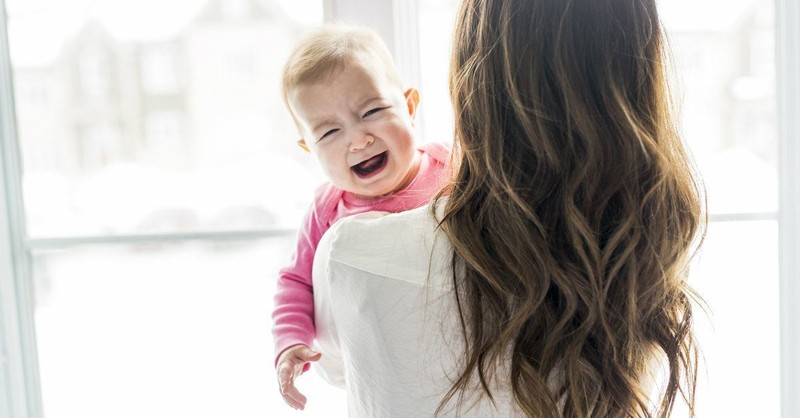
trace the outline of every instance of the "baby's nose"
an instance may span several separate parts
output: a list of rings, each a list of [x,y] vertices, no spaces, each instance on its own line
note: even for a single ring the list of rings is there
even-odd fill
[[[363,149],[373,143],[375,139],[373,135],[367,134],[363,134],[365,135],[360,135],[355,138],[351,143],[351,151],[358,151]]]

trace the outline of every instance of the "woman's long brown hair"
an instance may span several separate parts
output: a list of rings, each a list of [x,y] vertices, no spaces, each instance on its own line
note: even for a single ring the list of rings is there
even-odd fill
[[[455,177],[440,225],[454,246],[453,283],[466,347],[462,370],[440,405],[439,414],[454,397],[461,402],[476,381],[483,395],[492,398],[493,381],[503,382],[496,365],[505,364],[503,376],[520,410],[530,417],[667,417],[680,397],[694,410],[697,352],[692,330],[692,292],[686,281],[689,262],[704,235],[706,221],[702,189],[676,127],[666,78],[668,55],[654,0],[463,0],[457,17],[450,77],[451,98],[455,111]],[[646,382],[660,362],[667,378],[652,400]]]

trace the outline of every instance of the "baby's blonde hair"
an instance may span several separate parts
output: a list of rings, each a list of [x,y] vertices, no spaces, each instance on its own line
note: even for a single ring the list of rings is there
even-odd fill
[[[295,47],[284,67],[282,81],[282,95],[287,108],[295,119],[296,118],[289,101],[289,95],[294,88],[320,82],[325,78],[335,74],[352,65],[382,70],[388,81],[403,89],[403,82],[394,64],[392,56],[383,40],[376,32],[368,28],[338,24],[326,24],[312,31],[302,38]]]

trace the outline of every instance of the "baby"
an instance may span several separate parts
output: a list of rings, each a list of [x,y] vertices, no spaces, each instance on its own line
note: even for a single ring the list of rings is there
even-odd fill
[[[296,47],[285,66],[283,76],[283,96],[301,137],[298,144],[316,157],[329,181],[316,190],[315,198],[300,228],[292,264],[280,271],[273,315],[277,373],[281,393],[288,404],[297,409],[303,409],[307,400],[294,385],[295,378],[308,369],[310,361],[318,361],[321,355],[310,348],[315,335],[312,278],[312,265],[318,242],[333,223],[344,217],[370,211],[400,212],[425,205],[448,180],[449,149],[435,142],[419,146],[415,142],[414,121],[420,94],[415,88],[405,89],[388,50],[378,35],[371,30],[337,25],[326,25],[305,37]]]

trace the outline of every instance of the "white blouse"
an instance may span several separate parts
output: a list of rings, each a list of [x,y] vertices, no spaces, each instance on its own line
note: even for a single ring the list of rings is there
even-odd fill
[[[313,270],[317,348],[323,355],[319,363],[312,366],[330,383],[346,389],[350,417],[431,417],[460,369],[463,342],[451,284],[451,264],[452,248],[443,233],[438,230],[429,205],[418,209],[396,214],[374,212],[346,218],[336,223],[323,237],[316,252]],[[488,417],[522,416],[515,409],[508,390],[493,389],[494,403],[486,398],[471,397],[458,410],[456,402],[449,403],[439,416]]]

